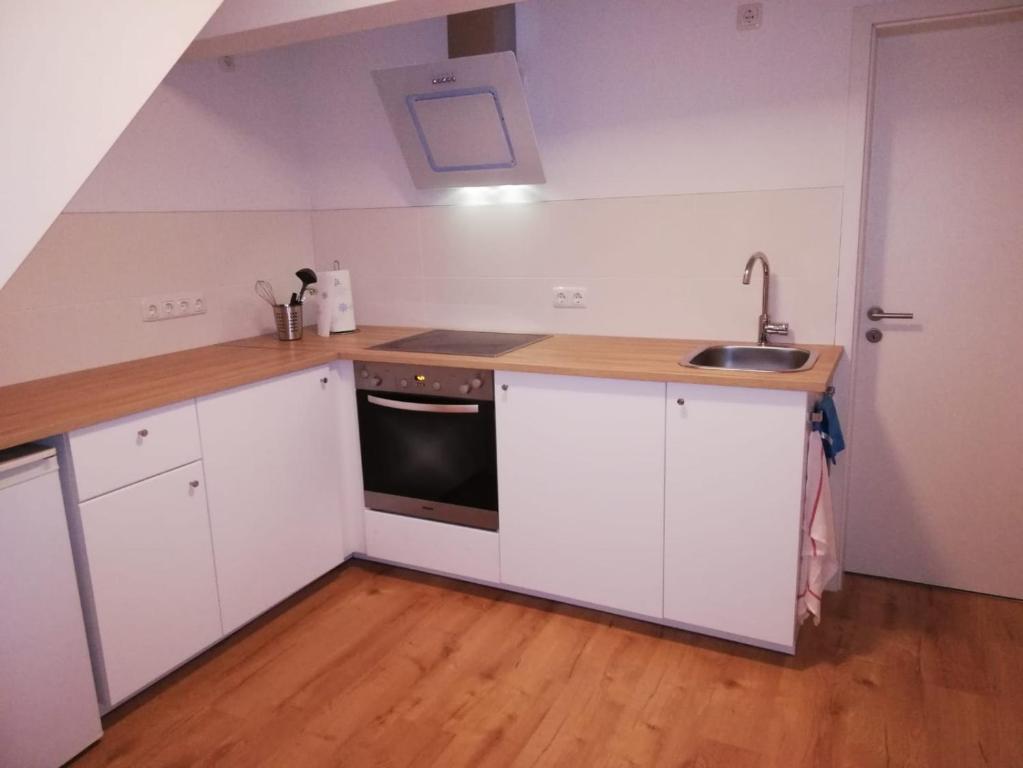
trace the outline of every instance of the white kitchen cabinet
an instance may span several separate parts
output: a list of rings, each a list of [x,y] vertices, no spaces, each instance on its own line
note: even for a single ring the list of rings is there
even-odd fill
[[[340,387],[337,370],[324,365],[289,375],[200,398],[197,402],[224,629],[229,633],[320,576],[344,560],[341,484],[340,429],[355,429],[355,424],[341,425],[338,420]]]
[[[90,585],[94,650],[100,651],[94,662],[99,677],[101,702],[108,709],[220,639],[222,631],[201,461],[196,462],[79,504],[79,511]]]
[[[791,652],[794,648],[796,599],[807,426],[808,395],[802,392],[669,383],[667,388],[664,574],[664,618],[700,630]]]
[[[85,500],[197,460],[201,457],[200,445],[194,401],[190,400],[77,430],[68,434],[68,442],[73,461],[78,499]]]
[[[635,614],[661,618],[662,607],[664,448],[664,383],[500,372],[495,373],[499,491],[501,581],[515,587]]]

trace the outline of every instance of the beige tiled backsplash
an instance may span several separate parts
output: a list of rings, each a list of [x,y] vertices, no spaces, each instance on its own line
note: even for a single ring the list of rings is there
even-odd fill
[[[314,246],[318,268],[327,268],[335,258],[351,270],[358,321],[371,324],[394,323],[428,326],[671,337],[753,339],[760,302],[759,276],[750,287],[739,282],[746,258],[757,249],[768,253],[772,266],[772,315],[793,325],[793,340],[826,343],[833,341],[842,193],[839,188],[810,189],[567,201],[514,205],[321,211],[312,213]],[[587,309],[554,309],[551,289],[556,285],[582,285],[588,289]]]
[[[179,350],[267,332],[273,328],[271,311],[253,294],[253,282],[265,277],[289,292],[299,283],[292,273],[313,260],[309,213],[301,212],[116,213],[63,214],[58,219],[0,293],[0,385]],[[141,298],[183,292],[203,292],[209,308],[206,314],[143,324]]]
[[[841,202],[840,188],[566,201],[515,205],[272,212],[81,213],[62,215],[0,293],[0,385],[272,331],[270,311],[252,292],[255,279],[270,279],[282,300],[297,286],[293,271],[306,264],[326,270],[336,259],[352,273],[358,322],[508,330],[739,339],[752,338],[760,301],[759,276],[749,288],[739,284],[745,258],[756,249],[768,253],[773,269],[772,315],[791,323],[796,341],[829,343],[833,339]],[[141,321],[141,299],[181,291],[203,292],[209,308],[206,315],[149,323]],[[553,285],[584,285],[588,290],[588,309],[564,310],[551,306]]]

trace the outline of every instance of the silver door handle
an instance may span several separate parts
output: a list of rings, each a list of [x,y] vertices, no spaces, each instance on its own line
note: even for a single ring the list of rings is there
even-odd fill
[[[868,309],[867,314],[868,319],[875,321],[886,319],[890,319],[909,320],[914,319],[914,313],[885,312],[882,308],[875,306]]]
[[[438,404],[400,401],[368,395],[366,400],[372,404],[392,409],[419,412],[452,414],[475,414],[479,412],[479,404]]]

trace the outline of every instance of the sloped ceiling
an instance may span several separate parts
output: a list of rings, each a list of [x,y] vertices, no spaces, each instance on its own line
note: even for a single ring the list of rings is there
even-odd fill
[[[426,19],[504,4],[511,0],[287,0],[224,0],[223,4],[186,52],[186,58],[202,58],[244,53]]]
[[[220,0],[108,0],[98,3],[85,3],[80,0],[4,0],[0,5],[0,200],[4,218],[0,230],[0,288],[4,285],[184,51],[220,5]]]

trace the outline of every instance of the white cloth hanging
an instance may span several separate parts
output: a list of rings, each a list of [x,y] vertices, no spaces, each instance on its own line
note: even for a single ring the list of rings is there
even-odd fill
[[[828,470],[821,435],[816,430],[809,433],[805,496],[802,523],[800,583],[797,595],[797,617],[800,624],[812,614],[815,625],[819,624],[821,615],[821,598],[826,585],[838,571],[837,542]]]

